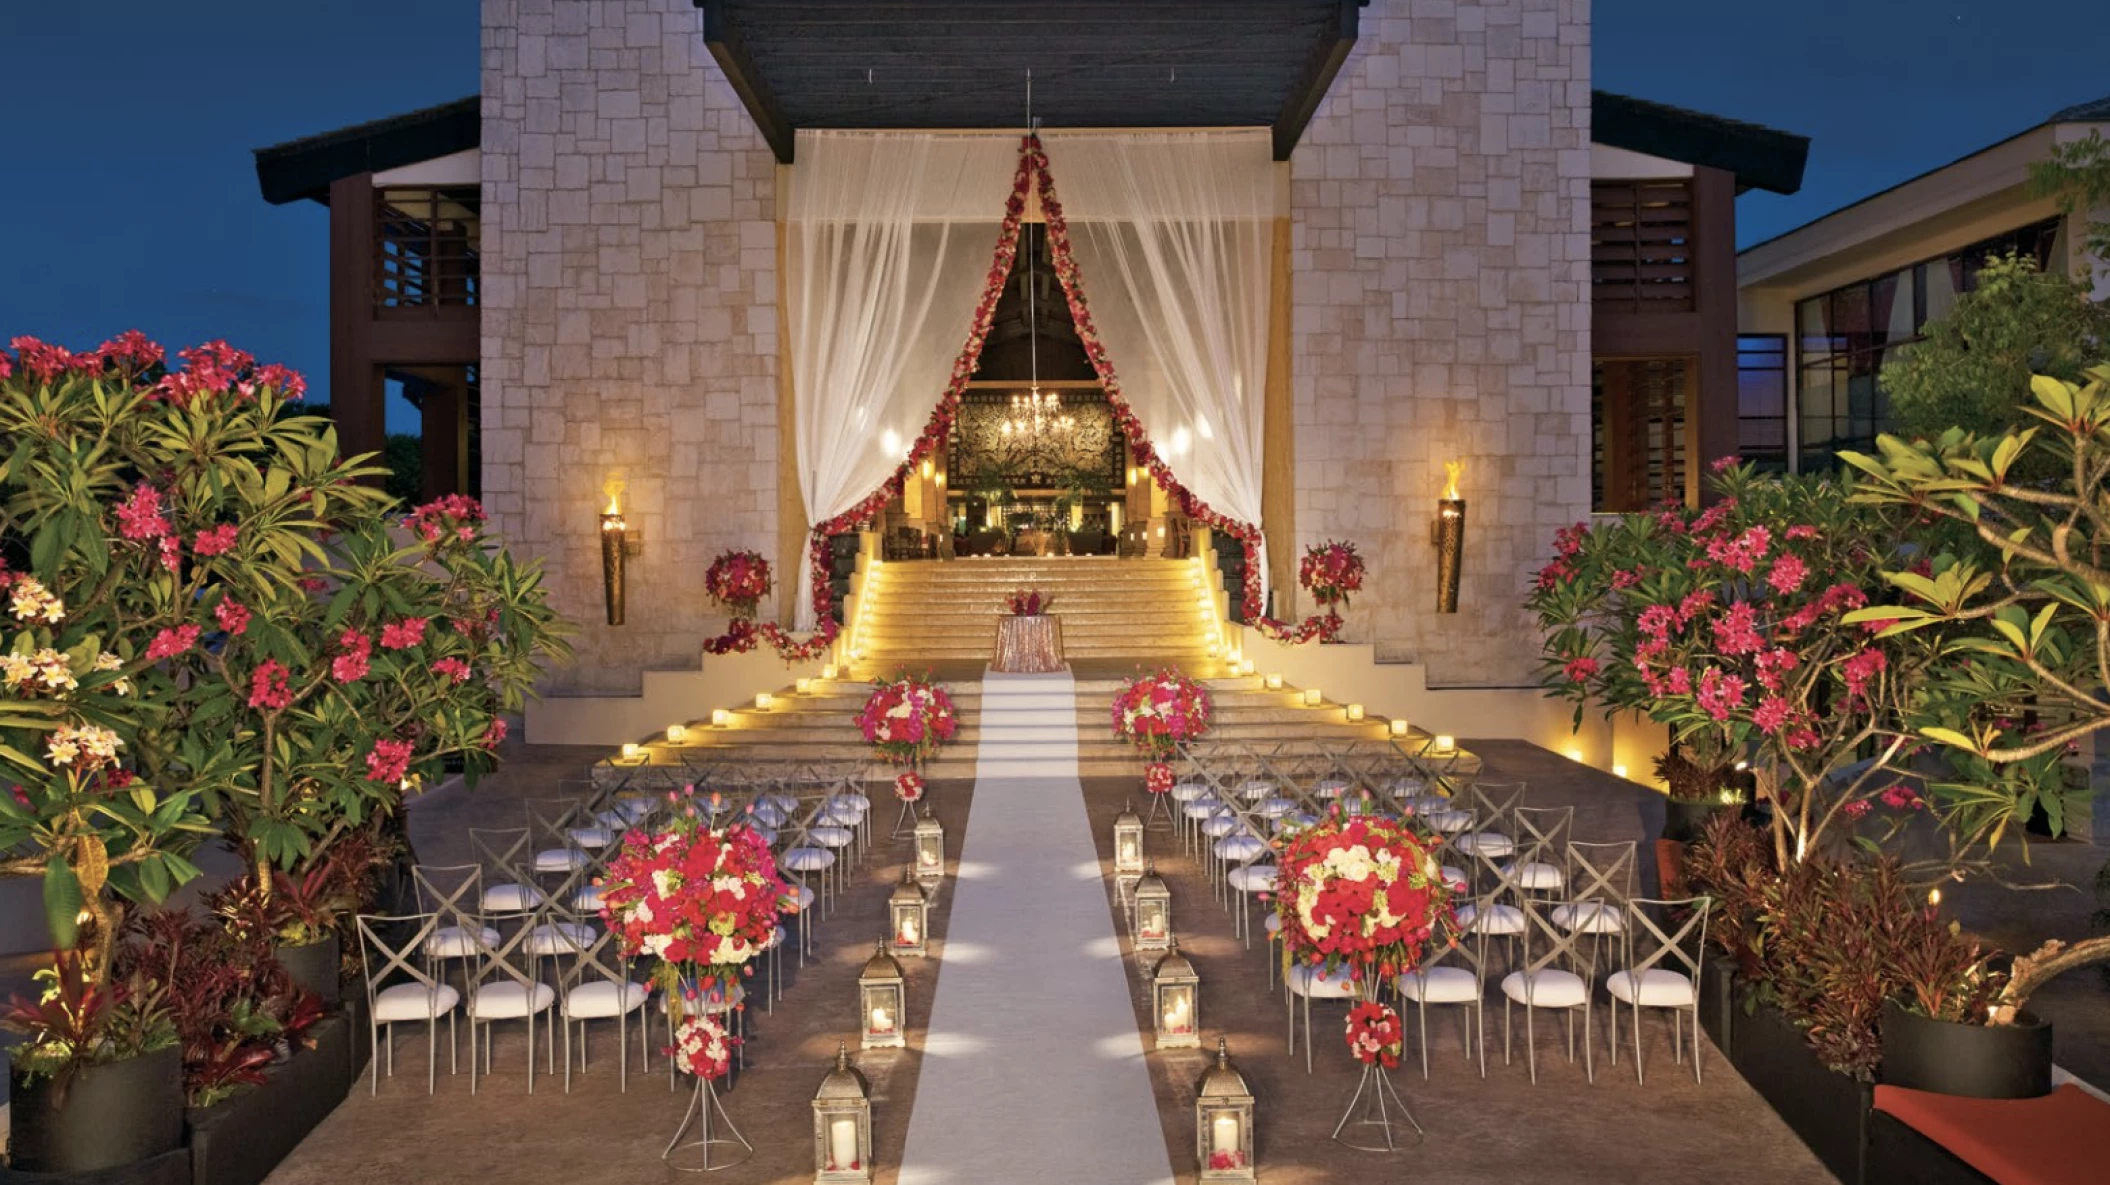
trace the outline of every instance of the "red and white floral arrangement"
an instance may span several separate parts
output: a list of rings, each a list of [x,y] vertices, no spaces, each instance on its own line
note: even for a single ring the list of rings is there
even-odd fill
[[[1400,1016],[1393,1008],[1382,1003],[1366,1001],[1358,1003],[1351,1008],[1346,1024],[1346,1040],[1352,1054],[1358,1062],[1368,1065],[1377,1064],[1387,1069],[1397,1069],[1403,1049],[1403,1024]]]
[[[1351,595],[1361,590],[1365,575],[1365,566],[1353,543],[1329,540],[1308,548],[1300,563],[1299,581],[1317,603],[1334,612],[1348,605]]]
[[[1008,595],[1006,603],[1008,611],[1012,616],[1034,616],[1044,614],[1052,602],[1052,598],[1035,589],[1019,589]]]
[[[942,743],[956,735],[958,713],[948,694],[936,683],[902,674],[875,689],[855,719],[862,735],[887,761],[912,765],[930,757]]]
[[[1179,742],[1196,739],[1209,730],[1213,704],[1207,689],[1198,681],[1169,669],[1128,681],[1114,697],[1110,711],[1114,732],[1160,765]]]
[[[897,798],[903,803],[915,803],[924,797],[927,787],[924,778],[912,769],[898,774],[894,780],[894,788]]]
[[[675,1044],[663,1052],[675,1060],[681,1071],[706,1080],[718,1080],[730,1072],[733,1049],[741,1039],[731,1036],[721,1018],[722,1013],[699,1011],[687,1012],[676,1028]]]
[[[654,978],[671,991],[708,982],[730,987],[774,937],[786,890],[766,841],[747,824],[738,823],[712,830],[688,801],[666,827],[653,833],[631,830],[600,880],[601,914],[626,955],[649,954],[662,962]],[[694,793],[691,787],[668,796],[677,803]]]
[[[1170,792],[1175,783],[1175,774],[1171,765],[1162,761],[1154,761],[1145,766],[1145,787],[1151,794],[1165,794]]]
[[[1432,938],[1452,925],[1451,892],[1427,843],[1407,822],[1366,815],[1344,815],[1337,806],[1316,824],[1290,832],[1279,854],[1276,905],[1285,962],[1323,966],[1329,973],[1343,967],[1367,989],[1418,967]]]
[[[773,584],[771,567],[765,558],[753,550],[732,550],[721,554],[712,561],[705,574],[705,589],[714,600],[729,608],[737,618],[750,618],[754,615],[758,602],[771,591]]]

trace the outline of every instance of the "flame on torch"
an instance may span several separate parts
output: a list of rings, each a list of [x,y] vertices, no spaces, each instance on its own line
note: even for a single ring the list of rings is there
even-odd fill
[[[1441,495],[1442,499],[1452,501],[1460,500],[1459,481],[1462,474],[1463,461],[1445,461],[1444,466],[1447,478],[1445,487]]]

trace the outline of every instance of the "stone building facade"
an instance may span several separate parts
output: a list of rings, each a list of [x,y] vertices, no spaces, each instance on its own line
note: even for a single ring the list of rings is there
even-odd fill
[[[1590,135],[1589,14],[1585,0],[1512,0],[1487,4],[1376,0],[1364,11],[1361,36],[1292,159],[1297,548],[1332,537],[1355,540],[1371,565],[1368,592],[1355,602],[1346,636],[1375,644],[1379,657],[1422,661],[1432,686],[1527,683],[1537,648],[1519,601],[1558,527],[1586,518],[1590,507]],[[1463,459],[1468,528],[1458,615],[1437,616],[1431,525],[1447,459]]]
[[[704,47],[699,10],[687,0],[484,0],[482,15],[482,173],[485,215],[482,306],[483,491],[495,525],[523,554],[543,556],[554,606],[580,625],[578,665],[552,675],[554,691],[634,693],[642,670],[690,667],[723,621],[701,592],[701,574],[715,554],[732,547],[773,550],[777,518],[777,335],[774,159]],[[622,508],[643,546],[629,568],[627,623],[604,626],[596,513],[611,477],[627,482]]]
[[[1589,504],[1589,25],[1587,0],[1375,0],[1363,11],[1361,36],[1292,159],[1296,547],[1327,538],[1355,539],[1372,561],[1371,583],[1352,611],[1350,637],[1376,643],[1381,656],[1427,662],[1431,684],[1522,684],[1534,650],[1517,601],[1557,527],[1584,517]],[[694,667],[700,643],[723,623],[699,588],[704,566],[730,546],[773,553],[778,534],[775,162],[706,48],[692,0],[484,0],[482,24],[483,338],[484,493],[497,527],[524,553],[544,556],[555,606],[582,625],[580,666],[553,676],[552,691],[628,693],[647,669]],[[1460,613],[1437,617],[1428,524],[1448,458],[1463,459],[1471,515]],[[608,478],[627,481],[624,508],[643,545],[630,570],[628,625],[602,626],[595,511]]]

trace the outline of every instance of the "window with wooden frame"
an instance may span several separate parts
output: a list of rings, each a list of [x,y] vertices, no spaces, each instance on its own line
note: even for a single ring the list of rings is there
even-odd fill
[[[473,186],[423,186],[415,187],[382,187],[376,190],[374,250],[374,303],[377,310],[426,311],[448,306],[471,306],[479,304],[480,190]]]
[[[1693,360],[1682,357],[1597,360],[1593,368],[1593,428],[1592,499],[1594,512],[1628,512],[1687,503],[1687,408],[1692,405],[1698,369]]]

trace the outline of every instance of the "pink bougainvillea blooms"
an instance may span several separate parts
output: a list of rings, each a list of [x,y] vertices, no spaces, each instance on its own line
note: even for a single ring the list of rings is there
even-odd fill
[[[150,642],[145,653],[146,659],[156,661],[185,653],[195,645],[201,631],[197,624],[186,624],[181,626],[165,628],[159,631]]]
[[[339,636],[338,643],[341,652],[333,658],[331,667],[332,677],[342,683],[356,682],[369,672],[373,642],[370,636],[358,630],[347,629]]]
[[[459,658],[448,656],[435,661],[431,668],[434,672],[448,676],[454,683],[465,682],[471,675],[471,667]]]
[[[414,647],[422,642],[430,619],[413,617],[383,624],[380,636],[380,643],[384,649],[399,650]]]
[[[271,363],[257,368],[254,375],[255,386],[261,389],[278,391],[287,402],[299,400],[306,391],[305,379],[302,375],[281,364]]]
[[[244,633],[251,618],[251,613],[248,608],[230,597],[224,597],[214,611],[216,620],[222,629],[229,634],[237,636]]]
[[[1752,715],[1753,724],[1768,734],[1777,734],[1785,728],[1792,718],[1792,709],[1786,700],[1777,695],[1767,695],[1762,698]]]
[[[1843,814],[1850,820],[1859,820],[1871,812],[1873,805],[1868,799],[1860,799],[1845,803],[1841,809]]]
[[[1711,622],[1711,629],[1717,645],[1725,655],[1732,656],[1755,653],[1762,649],[1763,643],[1758,631],[1757,610],[1748,602],[1737,602],[1726,609]]]
[[[290,705],[293,698],[289,683],[290,671],[274,659],[267,659],[253,671],[248,705],[252,708],[267,711],[282,710]]]
[[[1598,673],[1600,665],[1596,659],[1586,656],[1580,656],[1570,660],[1565,667],[1567,677],[1573,682],[1582,682]]]
[[[1903,783],[1894,783],[1879,793],[1878,797],[1883,805],[1893,810],[1904,811],[1924,808],[1925,802],[1917,792]]]
[[[1869,682],[1885,669],[1886,660],[1882,650],[1865,649],[1845,659],[1840,668],[1850,694],[1859,697],[1865,696]]]
[[[486,512],[476,499],[460,494],[450,494],[413,508],[404,521],[403,526],[429,545],[451,540],[467,540],[474,537],[476,526],[486,520]]]
[[[1716,668],[1710,668],[1703,673],[1696,698],[1702,709],[1716,721],[1726,721],[1734,710],[1742,705],[1746,688],[1745,680],[1735,675],[1726,675]]]
[[[173,533],[162,535],[158,543],[159,559],[164,569],[172,573],[181,573],[182,549],[180,538]]]
[[[372,749],[366,756],[367,780],[387,784],[399,783],[406,777],[413,748],[411,741],[391,738],[382,738],[375,741]]]
[[[509,725],[503,717],[494,717],[487,728],[480,745],[487,750],[495,750],[506,738],[509,732]]]
[[[105,368],[114,365],[127,372],[135,374],[162,363],[166,357],[164,349],[136,328],[124,332],[102,344],[96,354]]]
[[[47,382],[70,370],[81,368],[85,360],[92,360],[92,356],[78,356],[66,349],[29,336],[17,336],[8,343],[16,352],[21,366],[26,374],[42,382]]]
[[[235,524],[226,523],[198,532],[195,538],[193,547],[196,554],[208,557],[224,554],[232,550],[237,541],[238,529]]]
[[[1784,594],[1793,593],[1800,587],[1808,572],[1807,566],[1801,558],[1791,553],[1784,552],[1775,561],[1767,576],[1767,583],[1774,591]]]

